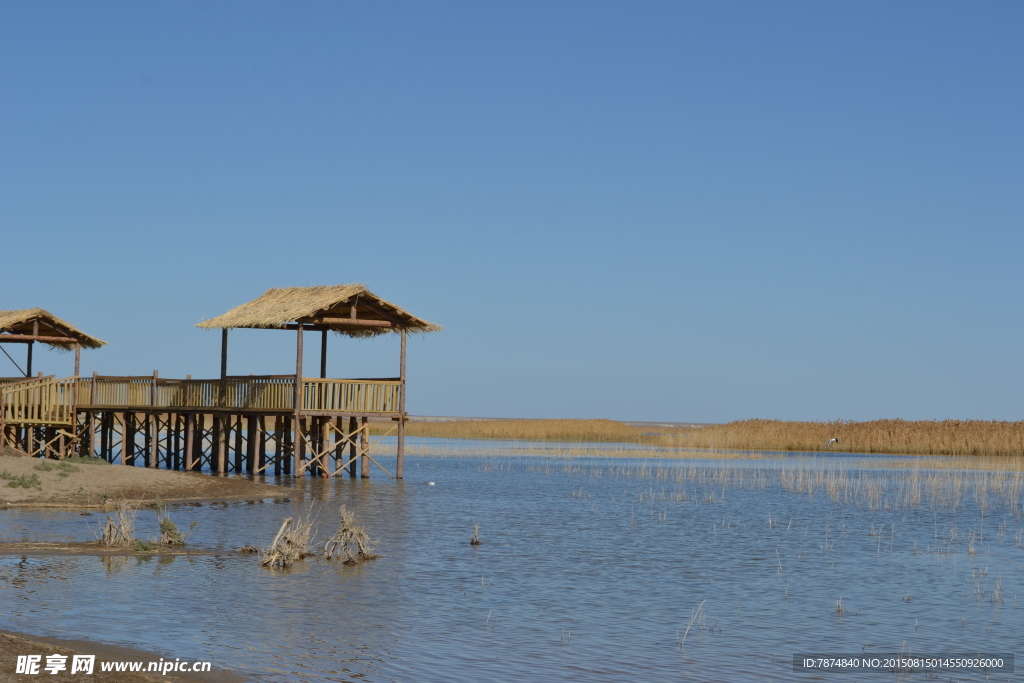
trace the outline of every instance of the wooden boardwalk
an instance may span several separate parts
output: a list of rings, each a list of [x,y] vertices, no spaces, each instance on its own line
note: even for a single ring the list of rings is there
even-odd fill
[[[221,377],[214,379],[171,379],[158,376],[77,376],[79,345],[94,341],[94,348],[104,343],[87,336],[40,309],[0,313],[20,314],[40,312],[53,332],[39,335],[39,320],[33,321],[32,335],[24,334],[29,318],[14,316],[21,328],[0,329],[0,342],[46,343],[76,350],[76,376],[64,378],[38,376],[0,379],[0,445],[12,445],[36,456],[61,458],[76,455],[100,457],[113,464],[195,471],[334,476],[346,474],[368,478],[373,464],[395,479],[404,476],[405,366],[407,331],[435,331],[440,328],[374,296],[360,284],[323,287],[270,290],[262,297],[198,326],[221,329]],[[336,379],[326,377],[327,337],[329,330],[357,338],[395,332],[401,337],[399,377]],[[227,375],[228,330],[237,327],[296,330],[296,375]],[[377,440],[393,433],[396,437],[396,468],[394,475],[371,457],[370,420],[392,424]],[[320,377],[302,377],[304,331],[321,332]]]
[[[297,392],[295,376],[260,376],[228,377],[224,380],[170,379],[155,376],[117,377],[95,375],[83,378],[44,377],[18,381],[0,380],[4,441],[31,454],[52,457],[92,455],[116,464],[211,472],[337,475],[345,471],[356,477],[358,467],[367,478],[375,461],[370,454],[369,420],[390,420],[393,424],[386,434],[395,434],[405,417],[401,410],[403,385],[400,379],[342,379],[302,378]],[[295,398],[302,396],[302,405],[296,411]]]

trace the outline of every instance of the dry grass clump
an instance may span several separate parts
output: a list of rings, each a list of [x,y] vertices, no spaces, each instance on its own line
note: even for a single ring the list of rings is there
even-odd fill
[[[310,542],[314,532],[313,520],[308,517],[300,517],[294,520],[289,516],[283,522],[274,540],[268,549],[260,552],[260,565],[269,568],[285,568],[311,554],[311,547]]]
[[[479,530],[480,526],[479,523],[474,523],[474,529],[473,536],[470,541],[470,545],[479,545],[483,543],[479,536]]]
[[[158,499],[156,506],[160,536],[154,542],[160,545],[177,546],[186,545],[189,537],[196,527],[198,523],[194,520],[191,524],[188,531],[183,533],[179,530],[177,526],[170,518],[163,504]]]
[[[375,544],[363,527],[358,525],[355,514],[343,506],[339,507],[339,527],[335,534],[325,542],[324,550],[326,559],[343,558],[343,563],[349,565],[356,564],[363,561],[375,559],[380,556],[372,552]]]
[[[137,543],[134,535],[135,529],[135,521],[139,508],[123,500],[116,504],[113,516],[108,515],[107,520],[100,539],[100,545],[107,547],[134,547]]]

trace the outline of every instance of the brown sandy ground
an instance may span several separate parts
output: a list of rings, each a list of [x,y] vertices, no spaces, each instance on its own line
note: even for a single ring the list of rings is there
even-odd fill
[[[125,500],[136,503],[151,504],[158,498],[164,502],[179,502],[209,500],[259,499],[292,495],[288,489],[259,483],[240,477],[221,477],[205,474],[111,465],[97,459],[74,459],[58,461],[31,458],[9,448],[0,451],[0,508],[16,506],[110,508],[118,501]]]
[[[100,672],[100,661],[158,661],[161,656],[148,652],[81,640],[69,641],[35,637],[0,630],[0,683],[46,680],[60,681],[67,680],[81,680],[99,683],[153,683],[157,681],[221,683],[240,683],[248,679],[231,672],[216,670],[217,662],[212,662],[214,670],[206,673],[170,673],[166,675],[123,672]],[[54,675],[40,669],[41,673],[36,675],[15,674],[18,655],[43,655],[42,664],[45,665],[45,656],[59,654],[67,656],[67,670]],[[97,655],[93,675],[78,674],[69,674],[71,658],[75,654]]]
[[[164,546],[149,542],[150,550],[137,550],[133,548],[101,546],[99,541],[79,542],[68,542],[0,542],[0,555],[28,555],[33,556],[56,555],[121,556],[220,556],[252,554],[244,551],[215,550],[190,547],[186,545],[172,546]]]

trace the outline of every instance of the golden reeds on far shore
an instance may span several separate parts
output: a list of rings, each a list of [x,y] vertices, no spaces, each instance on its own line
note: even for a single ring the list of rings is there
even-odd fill
[[[674,449],[722,451],[834,451],[841,452],[970,456],[1024,456],[1024,421],[1010,422],[971,420],[916,421],[899,420],[804,422],[755,419],[714,425],[666,427],[649,425],[637,426],[611,420],[579,420],[575,419],[525,420],[458,420],[442,422],[409,422],[405,434],[412,436],[513,441],[553,441],[571,443],[611,442],[644,444]]]

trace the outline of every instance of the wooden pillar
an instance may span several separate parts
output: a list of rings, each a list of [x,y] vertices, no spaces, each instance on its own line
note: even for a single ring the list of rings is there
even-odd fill
[[[322,330],[321,346],[320,369],[320,378],[326,378],[327,353],[328,329]]]
[[[284,418],[276,415],[273,419],[274,439],[274,474],[278,475],[282,474],[282,459],[287,454],[284,448],[283,433],[283,426]]]
[[[234,432],[234,470],[237,474],[243,472],[243,417],[240,415],[236,415],[229,418],[232,420]]]
[[[262,469],[265,462],[266,444],[266,421],[263,415],[253,416],[257,426],[257,433],[256,435],[257,443],[252,472],[254,473],[263,471]]]
[[[123,425],[122,448],[122,460],[124,464],[131,466],[135,466],[135,445],[136,429],[134,413],[126,412],[123,415],[124,424]]]
[[[295,446],[292,436],[292,424],[293,418],[289,416],[278,418],[282,424],[282,438],[284,439],[285,449],[283,460],[284,475],[288,475],[292,473],[292,465],[294,460]]]
[[[349,417],[348,437],[349,445],[349,475],[353,478],[357,476],[357,468],[358,464],[356,459],[357,453],[356,435],[358,428],[358,422],[356,417]]]
[[[227,470],[227,424],[223,414],[218,414],[214,420],[214,427],[216,431],[216,470],[218,474],[226,474]]]
[[[299,418],[303,405],[303,387],[302,383],[303,371],[303,324],[297,320],[296,372],[294,404],[295,418],[295,434],[293,442],[293,471],[295,476],[301,476],[303,472],[303,464],[301,458],[300,448],[304,443],[301,437],[301,424]]]
[[[32,375],[33,353],[34,341],[29,341],[27,344],[26,376],[27,377],[31,377]]]
[[[157,466],[159,442],[159,425],[157,417],[155,413],[151,412],[147,417],[147,441],[148,449],[146,467],[153,468]]]
[[[245,441],[246,453],[245,465],[247,473],[252,474],[256,468],[257,427],[257,416],[250,414],[245,417],[247,428],[247,432]]]
[[[176,470],[181,469],[181,415],[176,413],[172,416],[168,413],[168,422],[169,432],[168,436],[169,468]]]
[[[193,451],[194,447],[195,417],[191,414],[185,414],[185,464],[184,466],[186,471],[192,471],[194,467]]]
[[[362,416],[361,421],[359,437],[359,448],[361,456],[360,469],[360,474],[361,478],[370,478],[370,472],[369,447],[368,418]]]
[[[344,464],[344,443],[343,436],[344,432],[343,427],[344,422],[342,417],[337,417],[335,420],[334,441],[335,445],[335,464],[334,469],[336,474],[340,474],[339,468]]]
[[[397,434],[396,463],[396,479],[403,479],[404,475],[405,433],[406,409],[406,358],[407,330],[403,327],[401,331],[400,372],[399,403],[399,418]]]
[[[305,474],[306,462],[306,451],[308,443],[308,438],[311,432],[309,418],[297,418],[295,421],[295,438],[297,458],[297,466],[295,470],[297,476]]]
[[[74,377],[79,377],[80,371],[80,353],[81,349],[80,345],[76,343],[75,348],[74,371]]]
[[[105,461],[110,463],[112,459],[109,452],[110,448],[110,424],[112,413],[101,413],[100,422],[100,452]]]
[[[223,328],[221,338],[221,365],[220,376],[221,380],[226,379],[227,375],[228,342],[228,328]]]

